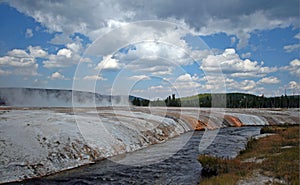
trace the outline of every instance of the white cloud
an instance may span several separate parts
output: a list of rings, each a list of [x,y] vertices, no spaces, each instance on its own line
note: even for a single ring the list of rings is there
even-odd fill
[[[69,58],[64,55],[60,55],[50,54],[48,58],[48,60],[43,61],[43,66],[46,68],[59,68],[68,67],[74,64],[75,64],[76,60],[78,63],[80,59],[80,57],[76,57],[70,58],[69,56]]]
[[[72,40],[67,34],[63,33],[58,33],[60,34],[55,34],[55,35],[50,41],[51,44],[62,45],[64,45],[68,43],[72,42]]]
[[[247,58],[251,57],[251,53],[250,52],[247,52],[242,54],[241,55],[242,58]]]
[[[217,51],[213,49],[207,50],[209,49],[205,49],[203,50],[186,50],[190,53],[189,54],[194,60],[199,61],[200,61],[210,55],[214,53],[215,52]]]
[[[39,46],[34,46],[36,47],[30,46],[29,45],[28,49],[30,53],[31,56],[35,58],[46,58],[48,55],[48,53]]]
[[[299,33],[295,35],[294,38],[300,39],[300,33]]]
[[[252,90],[256,87],[256,83],[252,80],[245,80],[241,82],[240,83],[239,87],[235,87],[238,89],[246,91],[251,90]]]
[[[287,52],[292,52],[298,49],[299,47],[300,49],[300,44],[293,44],[291,45],[287,45],[282,48]]]
[[[67,80],[67,78],[65,76],[58,72],[53,72],[55,73],[51,73],[53,74],[47,78],[49,78],[53,80],[58,80],[56,79],[63,80]]]
[[[226,80],[225,76],[224,76],[221,74],[209,74],[199,79],[202,85],[201,89],[206,90],[212,91],[215,92],[226,92],[226,88],[225,84]]]
[[[75,42],[66,44],[66,48],[59,49],[56,54],[50,54],[39,46],[28,46],[26,50],[19,49],[15,49],[8,51],[6,56],[0,57],[0,67],[3,72],[4,68],[2,67],[6,67],[6,73],[0,73],[3,74],[11,74],[14,70],[16,75],[37,75],[38,64],[36,62],[36,58],[40,58],[45,59],[43,62],[43,66],[47,68],[56,68],[67,67],[78,63],[79,61],[84,62],[90,62],[90,59],[86,58],[81,58],[82,47],[80,41],[75,40]],[[15,66],[16,69],[7,69]],[[21,68],[23,69],[17,69],[18,67]]]
[[[128,77],[128,79],[137,81],[142,80],[150,80],[150,77],[145,75],[133,75],[135,76]]]
[[[149,67],[144,66],[143,68],[143,63],[142,63],[139,65],[134,66],[136,67],[128,66],[128,68],[132,68],[134,70],[140,71],[145,73],[149,73],[153,76],[163,76],[172,74],[173,70],[173,67],[171,66],[163,66],[161,65]]]
[[[14,49],[10,51],[8,51],[7,55],[8,53],[8,56],[19,58],[29,58],[30,56],[25,50],[19,49]]]
[[[293,44],[284,46],[283,49],[287,52],[292,52],[296,50],[296,52],[300,48],[300,44],[298,42],[297,44]],[[300,33],[299,33],[295,35],[294,38],[299,39],[300,39]]]
[[[92,61],[88,58],[83,58],[81,57],[83,50],[82,43],[81,45],[81,40],[77,37],[76,37],[74,42],[73,42],[66,44],[66,47],[64,48],[59,49],[56,54],[49,54],[46,61],[45,59],[43,62],[43,66],[46,68],[62,68],[67,67],[78,64],[80,61],[83,62],[88,62]]]
[[[126,65],[126,69],[130,69],[134,71],[144,72],[151,75],[158,76],[168,75],[172,74],[174,69],[182,65],[188,65],[192,64],[196,60],[200,60],[205,57],[212,52],[208,50],[191,50],[191,49],[186,42],[182,37],[181,32],[177,30],[169,25],[164,28],[156,30],[154,27],[150,27],[151,31],[147,37],[148,39],[155,38],[159,41],[149,42],[142,42],[138,43],[133,46],[128,47],[128,51],[123,53],[118,53],[113,57],[125,65]],[[179,43],[177,45],[169,44],[171,42]],[[147,27],[144,28],[138,27],[145,30]]]
[[[196,75],[191,76],[191,75],[187,73],[188,74],[180,75],[176,80],[176,81],[185,82],[193,81],[197,81],[200,80],[198,76]]]
[[[34,57],[29,54],[24,50],[18,49],[14,49],[10,51],[9,51],[6,56],[0,57],[0,68],[1,72],[0,74],[5,75],[11,75],[9,74],[28,76],[33,76],[38,75],[37,70],[38,69],[38,65],[36,62]]]
[[[232,45],[236,43],[236,37],[232,36],[231,38],[230,36],[231,44]]]
[[[58,49],[57,56],[65,56],[67,58],[71,58],[72,54],[72,51],[69,49],[64,48],[59,50]]]
[[[101,81],[106,80],[108,79],[101,77],[103,76],[97,75],[91,75],[89,76],[90,75],[86,76],[82,79],[87,80],[103,80]]]
[[[296,59],[292,60],[289,64],[289,66],[285,66],[281,68],[281,69],[289,71],[291,75],[295,76],[299,78],[300,78],[300,61],[299,59]]]
[[[188,52],[192,52],[188,47],[186,42],[181,38],[179,37],[183,36],[179,34],[174,31],[168,30],[170,31],[163,32],[160,34],[170,34],[173,36],[172,39],[170,35],[164,35],[159,37],[159,39],[164,40],[170,39],[178,41],[178,43],[181,43],[181,47],[179,47],[158,42],[144,42],[136,44],[134,49],[130,49],[125,55],[125,53],[117,55],[118,59],[123,61],[123,60],[131,62],[131,61],[140,60],[140,62],[144,62],[142,60],[146,61],[147,64],[150,60],[152,60],[152,64],[154,60],[164,60],[164,63],[170,63],[169,65],[177,64],[178,65],[187,65],[193,63],[193,59],[188,55]],[[199,51],[197,53],[195,50],[192,56],[196,58],[200,58],[203,54],[203,52]],[[205,51],[206,54],[209,51]],[[168,36],[169,38],[164,38]]]
[[[91,2],[87,1],[75,1],[55,2],[57,3],[49,2],[34,2],[36,3],[26,2],[22,3],[17,1],[9,1],[10,5],[16,7],[19,11],[24,13],[34,18],[38,22],[44,26],[49,29],[50,32],[61,32],[69,34],[78,33],[86,34],[107,26],[111,26],[108,21],[112,19],[117,20],[122,20],[127,19],[133,15],[131,11],[127,11],[120,7],[120,3],[112,1]],[[118,11],[118,14],[114,13]]]
[[[228,89],[235,90],[247,91],[254,90],[256,87],[256,82],[252,80],[245,80],[238,82],[232,79],[227,79],[226,82],[226,87],[227,85]]]
[[[141,93],[145,93],[147,91],[143,89],[135,89],[131,91],[133,92],[131,93],[136,93],[140,94]]]
[[[163,86],[161,85],[157,85],[159,86],[150,86],[148,89],[148,90],[156,92],[166,92],[170,91],[170,89]]]
[[[28,38],[29,38],[33,37],[33,33],[32,29],[27,28],[25,33],[25,37]]]
[[[277,71],[277,68],[263,67],[263,62],[260,63],[260,64],[256,61],[252,61],[248,59],[242,60],[239,56],[235,51],[234,49],[226,49],[222,54],[218,55],[210,55],[202,61],[200,68],[206,72],[220,72],[220,68],[224,74],[229,75],[233,77],[255,77],[264,76],[269,73]]]
[[[300,83],[295,81],[290,81],[287,86],[287,89],[291,90],[291,93],[294,94],[300,94]]]
[[[300,84],[295,81],[290,81],[288,85],[289,88],[292,89],[300,89]]]
[[[35,78],[37,79],[34,79],[33,84],[35,86],[43,86],[49,83],[47,82],[49,81],[39,79]]]
[[[177,78],[177,81],[185,82],[193,80],[191,79],[191,75],[189,74],[185,74],[180,76]]]
[[[256,2],[245,2],[237,0],[227,0],[225,5],[221,0],[214,0],[204,3],[196,0],[187,2],[181,1],[174,3],[167,1],[162,1],[154,3],[150,1],[132,1],[128,2],[115,0],[104,0],[100,2],[88,1],[76,1],[72,0],[61,2],[54,2],[50,1],[44,2],[36,2],[12,0],[7,2],[21,12],[32,17],[38,22],[49,29],[49,31],[62,32],[67,34],[80,33],[87,35],[94,40],[100,35],[104,34],[125,22],[132,22],[138,20],[171,20],[177,18],[176,22],[185,22],[192,30],[196,30],[202,35],[210,35],[216,33],[224,33],[235,36],[239,39],[238,48],[241,48],[247,45],[250,34],[256,30],[268,30],[279,27],[282,28],[290,26],[298,27],[299,23],[299,3],[297,0],[288,2],[280,1],[274,3]]]
[[[119,63],[120,62],[116,59],[112,57],[114,56],[110,55],[107,55],[109,56],[104,56],[102,61],[100,61],[97,65],[95,69],[98,70],[117,70],[121,69],[121,68],[123,65]]]
[[[170,67],[168,67],[170,68],[166,67],[166,70],[164,70],[158,71],[160,70],[155,70],[155,66],[154,68],[151,69],[153,69],[151,74],[155,76],[160,76],[171,75],[173,71],[174,70]]]
[[[296,76],[299,77],[300,77],[300,61],[299,59],[295,59],[291,61],[290,64],[290,70],[291,74]]]
[[[205,93],[207,90],[218,93],[222,92],[224,93],[228,92],[228,90],[236,92],[237,91],[250,92],[256,89],[257,89],[257,83],[253,80],[247,80],[237,81],[237,79],[229,78],[218,75],[214,76],[215,75],[212,75],[208,76],[203,76],[205,77],[199,79],[201,82],[201,90],[204,90]]]
[[[296,24],[296,16],[292,19],[284,21],[283,19],[279,19],[274,17],[270,19],[270,15],[269,17],[266,12],[258,9],[250,13],[246,14],[237,14],[233,17],[225,16],[223,18],[216,16],[211,16],[205,21],[203,26],[201,26],[199,33],[205,35],[209,35],[217,33],[225,33],[228,35],[235,35],[239,40],[236,48],[240,49],[244,47],[248,45],[248,41],[250,38],[250,33],[256,30],[266,30],[281,27],[281,28],[286,27],[292,24]],[[228,15],[235,14],[235,12],[231,12],[230,12],[229,8],[227,13]],[[231,6],[236,7],[235,4]],[[216,6],[212,7],[216,9]]]
[[[39,57],[47,59],[43,62],[45,68],[60,68],[74,65],[79,62],[84,49],[79,38],[74,39],[74,33],[82,33],[93,41],[100,36],[118,27],[137,20],[146,20],[150,19],[175,22],[190,29],[184,32],[179,29],[172,29],[147,25],[140,29],[130,30],[114,37],[102,44],[105,49],[118,42],[120,37],[127,38],[133,36],[133,41],[148,38],[152,42],[135,43],[136,48],[125,53],[113,55],[103,54],[104,58],[94,69],[118,70],[124,67],[131,70],[153,75],[172,75],[178,66],[192,64],[193,62],[189,55],[199,61],[203,60],[200,67],[206,72],[213,73],[218,71],[219,64],[226,77],[262,77],[277,70],[276,67],[265,67],[262,62],[253,61],[248,59],[252,53],[244,53],[240,56],[232,49],[225,50],[222,54],[213,54],[208,50],[192,50],[183,39],[190,30],[197,35],[209,35],[217,33],[224,33],[231,37],[232,44],[237,44],[238,48],[246,46],[250,37],[255,30],[269,30],[274,28],[295,27],[299,24],[298,6],[294,6],[295,1],[290,3],[278,2],[266,5],[260,2],[247,3],[234,0],[230,0],[225,4],[221,1],[215,0],[204,3],[197,1],[171,3],[167,1],[163,1],[154,3],[150,1],[132,1],[126,2],[114,0],[105,0],[98,2],[67,0],[63,2],[54,2],[50,1],[44,2],[18,1],[11,0],[8,3],[19,11],[32,17],[50,32],[54,32],[55,36],[49,43],[56,44],[62,44],[66,47],[60,48],[55,54],[51,54],[39,47],[32,47],[27,50],[13,50],[5,56],[0,58],[0,74],[8,75],[16,71],[30,74],[37,75],[38,65],[35,60]],[[296,61],[283,68],[299,78],[299,68]],[[197,86],[205,88],[219,88],[210,84],[205,87],[192,79],[195,84],[187,84],[186,86]],[[244,85],[240,88],[249,89],[254,81],[243,81]],[[295,51],[295,46],[291,45],[284,48],[288,51]],[[228,83],[234,83],[238,88],[238,82],[226,79]],[[19,66],[17,71],[10,68],[14,66]],[[294,38],[300,38],[299,33]],[[139,63],[134,63],[137,59]],[[278,12],[279,7],[282,11]],[[220,7],[220,3],[224,4]]]
[[[170,84],[174,87],[175,91],[182,97],[185,96],[189,96],[194,95],[199,93],[199,87],[204,88],[198,81],[200,80],[196,75],[192,76],[189,74],[185,74],[178,76],[174,83]]]
[[[260,84],[276,84],[280,83],[280,80],[276,77],[270,76],[272,77],[265,77],[261,79],[256,83]]]
[[[153,85],[145,89],[135,89],[130,92],[137,94],[138,96],[151,98],[156,97],[160,97],[158,98],[163,99],[168,96],[172,93],[174,92],[169,85],[163,84],[165,85]]]

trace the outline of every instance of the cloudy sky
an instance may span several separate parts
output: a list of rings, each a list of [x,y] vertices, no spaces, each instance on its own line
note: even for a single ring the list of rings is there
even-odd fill
[[[0,2],[0,87],[25,87],[70,89],[94,91],[104,94],[130,94],[147,98],[164,98],[171,93],[175,93],[179,96],[193,95],[198,93],[221,92],[245,92],[269,96],[287,94],[300,94],[300,63],[299,50],[300,46],[299,19],[299,0],[256,0],[252,1],[232,0],[225,1],[219,0],[201,1],[197,0],[177,1],[173,0],[131,1],[104,0],[100,1],[75,0],[57,1],[10,0]]]

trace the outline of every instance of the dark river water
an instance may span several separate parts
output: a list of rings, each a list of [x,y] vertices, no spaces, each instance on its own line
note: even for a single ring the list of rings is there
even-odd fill
[[[198,155],[203,153],[213,155],[224,157],[235,157],[245,146],[248,140],[251,136],[259,134],[261,127],[243,127],[239,128],[225,128],[214,131],[199,131],[187,133],[161,144],[157,144],[135,152],[122,155],[117,157],[96,162],[95,164],[83,166],[75,169],[62,172],[47,177],[25,181],[20,183],[9,183],[12,184],[96,184],[193,184],[198,184],[201,180],[201,165],[197,160]],[[177,151],[176,146],[183,146],[183,147]]]

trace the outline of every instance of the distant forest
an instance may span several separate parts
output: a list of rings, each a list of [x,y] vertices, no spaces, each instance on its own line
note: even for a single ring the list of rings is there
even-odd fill
[[[276,97],[270,97],[258,96],[250,94],[240,93],[221,93],[219,94],[201,94],[193,96],[181,98],[176,98],[174,93],[173,95],[167,97],[165,100],[159,100],[151,101],[140,98],[134,98],[131,104],[138,106],[149,106],[149,104],[152,106],[159,106],[182,107],[217,107],[240,108],[300,108],[300,95],[296,95],[290,96],[284,95]]]

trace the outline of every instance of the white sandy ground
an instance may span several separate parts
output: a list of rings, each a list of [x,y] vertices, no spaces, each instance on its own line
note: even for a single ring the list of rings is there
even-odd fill
[[[0,183],[21,180],[28,178],[37,177],[94,162],[95,160],[109,157],[128,152],[135,151],[153,144],[164,142],[168,139],[192,130],[191,126],[179,119],[172,119],[160,114],[149,114],[135,108],[135,112],[119,109],[114,110],[108,109],[99,111],[86,109],[77,113],[76,116],[69,112],[64,113],[54,109],[47,109],[42,109],[16,110],[0,110]],[[299,124],[299,121],[289,118],[292,116],[297,116],[299,111],[294,109],[284,111],[258,110],[226,109],[226,114],[234,116],[238,118],[246,125],[263,125],[268,124],[266,117],[278,116],[278,124],[283,124],[287,119],[290,123]],[[205,113],[208,109],[200,113],[211,115],[211,123],[213,128],[218,127],[223,127],[222,118],[216,114]],[[195,107],[191,109],[183,109],[182,113],[191,116],[196,117],[199,112]],[[154,108],[153,112],[160,112],[158,108]],[[212,111],[215,112],[222,112],[219,108]],[[174,109],[175,112],[179,110]]]

